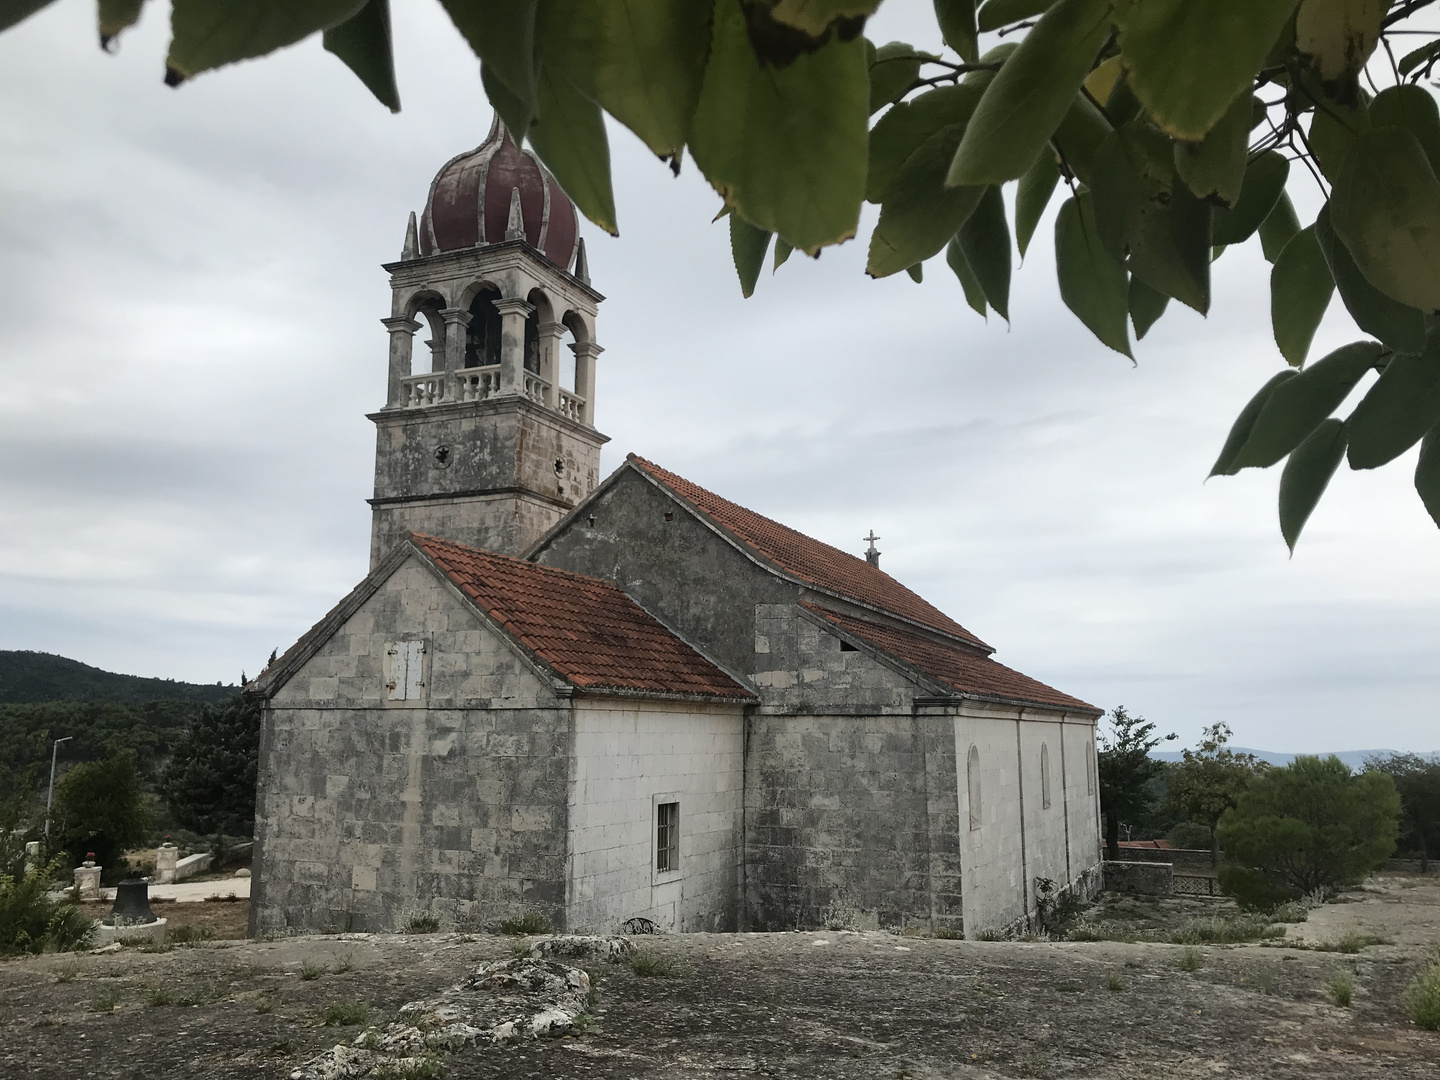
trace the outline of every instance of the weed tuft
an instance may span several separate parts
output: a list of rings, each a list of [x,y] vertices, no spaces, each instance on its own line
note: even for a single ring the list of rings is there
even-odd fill
[[[1183,950],[1178,961],[1178,967],[1183,971],[1192,972],[1197,970],[1203,965],[1204,955],[1202,950],[1191,945],[1187,945]]]
[[[209,941],[214,939],[214,930],[209,927],[199,927],[183,925],[169,930],[167,934],[167,942],[172,945],[181,946],[190,946]]]
[[[1312,947],[1319,951],[1334,952],[1350,955],[1358,954],[1364,948],[1375,945],[1389,944],[1390,940],[1380,936],[1369,934],[1362,934],[1351,931],[1332,941],[1319,943]]]
[[[433,1056],[419,1059],[402,1060],[381,1065],[371,1074],[372,1080],[442,1080],[446,1072],[445,1064]]]
[[[1352,981],[1348,976],[1341,974],[1331,979],[1327,985],[1327,990],[1331,999],[1336,1005],[1348,1008],[1352,1004],[1354,986]]]
[[[963,940],[965,935],[962,930],[954,927],[943,926],[936,929],[934,936],[938,939],[947,940]]]
[[[81,974],[82,970],[80,965],[71,963],[63,965],[57,968],[55,972],[55,979],[57,983],[68,983],[73,981]]]
[[[163,986],[156,985],[148,988],[146,995],[146,1004],[150,1007],[158,1007],[170,1005],[175,1002],[175,996],[172,990]]]
[[[1112,972],[1106,975],[1105,983],[1106,989],[1112,992],[1119,992],[1124,989],[1123,982],[1118,974]]]
[[[269,996],[261,996],[255,1001],[254,1010],[257,1013],[262,1015],[270,1013],[275,1007],[275,999]]]
[[[354,967],[354,958],[352,953],[345,953],[336,964],[333,970],[335,974],[344,974],[350,972]]]
[[[1229,917],[1202,917],[1189,919],[1172,937],[1174,943],[1188,945],[1213,944],[1227,944],[1283,937],[1286,931],[1283,925],[1277,925],[1268,916],[1252,915],[1241,915]]]
[[[1408,984],[1402,995],[1402,1003],[1410,1019],[1419,1027],[1432,1031],[1440,1031],[1440,959],[1430,965]]]
[[[539,935],[551,933],[551,925],[547,917],[542,913],[532,910],[527,910],[519,916],[503,919],[499,925],[500,933],[508,935]]]
[[[333,1003],[327,1006],[322,1015],[324,1026],[356,1026],[365,1023],[368,1018],[368,1003],[362,1000]]]
[[[321,965],[311,960],[307,959],[302,964],[300,972],[300,978],[305,981],[312,981],[317,979],[325,973],[326,969]]]
[[[648,952],[638,952],[632,957],[631,964],[632,971],[638,976],[645,977],[666,978],[671,976],[673,972],[673,966],[671,961],[668,957]]]
[[[99,1013],[106,1013],[114,1011],[118,1008],[122,993],[117,989],[108,989],[97,994],[92,1000],[92,1010]]]
[[[440,923],[437,916],[427,913],[418,913],[409,917],[403,926],[403,932],[407,934],[429,934],[438,932],[440,928]]]
[[[271,1052],[277,1054],[287,1055],[293,1052],[295,1048],[295,1043],[292,1037],[281,1037],[274,1040],[269,1048]]]

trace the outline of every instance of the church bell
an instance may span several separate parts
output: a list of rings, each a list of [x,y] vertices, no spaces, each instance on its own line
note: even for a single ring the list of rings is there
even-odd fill
[[[148,901],[148,883],[143,880],[124,880],[117,885],[116,898],[110,915],[103,921],[105,925],[121,926],[154,923],[158,920],[151,910]]]

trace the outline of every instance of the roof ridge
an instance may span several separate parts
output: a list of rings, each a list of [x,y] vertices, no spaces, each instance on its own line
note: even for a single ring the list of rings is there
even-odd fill
[[[484,548],[473,547],[427,534],[411,531],[410,534],[418,544],[422,541],[497,560],[523,568],[536,570],[559,577],[566,577],[592,584],[596,584],[608,587],[628,596],[616,583],[608,579],[580,573],[540,563]]]

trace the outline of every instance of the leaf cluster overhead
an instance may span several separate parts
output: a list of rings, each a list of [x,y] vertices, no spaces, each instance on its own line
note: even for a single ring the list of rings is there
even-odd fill
[[[865,200],[880,205],[866,264],[871,276],[922,275],[922,263],[942,253],[971,309],[1008,318],[1013,244],[1023,257],[1056,190],[1062,191],[1053,237],[1061,299],[1100,341],[1126,357],[1175,302],[1206,315],[1212,299],[1212,266],[1226,248],[1258,238],[1271,270],[1273,336],[1285,365],[1240,413],[1213,473],[1280,464],[1281,531],[1292,548],[1340,461],[1372,469],[1421,444],[1414,484],[1428,512],[1440,523],[1440,204],[1440,116],[1427,82],[1440,58],[1440,34],[1410,22],[1440,0],[934,0],[935,34],[930,45],[874,44],[863,33],[880,0],[439,0],[480,61],[484,91],[516,138],[527,139],[587,217],[610,233],[618,232],[604,116],[612,116],[676,171],[687,156],[720,195],[743,292],[752,293],[773,241],[773,266],[856,236]],[[175,85],[216,68],[271,52],[317,33],[386,107],[399,109],[388,0],[173,0],[166,80]],[[1366,339],[1310,364],[1314,333],[1336,294]],[[98,0],[98,37],[106,46],[141,17],[143,0]],[[1297,183],[1317,186],[1324,204],[1313,223],[1301,223],[1288,192]],[[0,30],[44,7],[49,0],[0,0]],[[1331,414],[1362,386],[1363,398],[1345,419]]]

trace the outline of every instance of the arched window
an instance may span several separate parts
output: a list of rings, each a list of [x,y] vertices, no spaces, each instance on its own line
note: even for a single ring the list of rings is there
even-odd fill
[[[1042,808],[1048,810],[1051,806],[1050,758],[1047,743],[1042,743],[1040,758]]]
[[[477,293],[470,305],[469,310],[472,317],[466,331],[466,345],[464,364],[466,368],[498,365],[500,361],[501,335],[501,317],[493,302],[501,297],[499,291],[493,288],[486,288]]]
[[[1095,794],[1096,769],[1096,764],[1093,752],[1092,744],[1087,740],[1085,750],[1087,791],[1088,796]]]
[[[967,785],[969,824],[971,830],[980,829],[982,821],[980,759],[977,747],[973,743],[969,750],[967,760]]]

